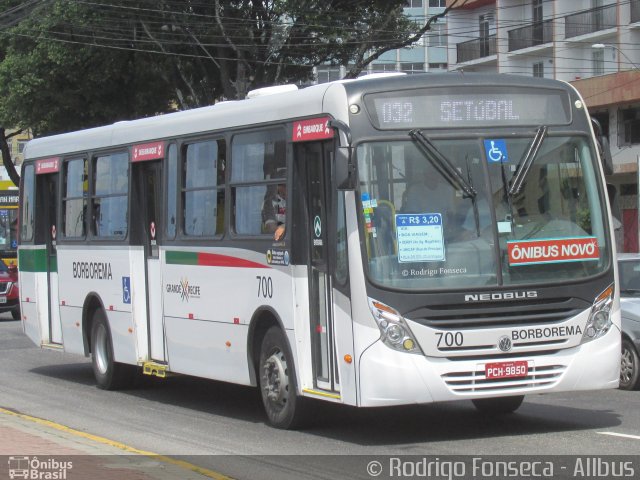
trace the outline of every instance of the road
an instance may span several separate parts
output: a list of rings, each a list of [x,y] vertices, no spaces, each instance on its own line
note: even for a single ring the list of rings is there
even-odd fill
[[[640,393],[616,390],[528,397],[516,414],[498,418],[486,417],[477,413],[469,401],[397,408],[359,409],[322,403],[314,404],[314,423],[305,431],[280,431],[266,425],[257,391],[250,388],[181,376],[166,379],[146,378],[133,391],[107,392],[96,389],[89,359],[37,348],[22,334],[20,322],[5,314],[0,317],[0,406],[149,451],[171,456],[188,456],[195,463],[238,478],[303,478],[309,469],[326,473],[322,478],[340,478],[342,456],[365,455],[369,457],[396,455],[573,455],[638,454],[640,450]],[[268,455],[292,455],[274,459]]]

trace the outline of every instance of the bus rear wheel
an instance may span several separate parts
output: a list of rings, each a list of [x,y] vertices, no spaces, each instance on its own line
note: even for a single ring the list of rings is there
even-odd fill
[[[514,396],[493,398],[473,399],[472,401],[477,410],[484,413],[495,415],[509,414],[515,412],[522,404],[524,399],[524,395],[519,396]]]
[[[274,326],[267,331],[262,341],[258,373],[260,390],[263,404],[270,424],[276,428],[287,429],[301,428],[304,418],[304,399],[297,396],[297,390],[293,360],[283,333],[280,328]]]
[[[93,316],[91,335],[92,367],[98,388],[105,390],[117,390],[129,387],[133,384],[135,373],[135,367],[120,363],[114,361],[112,338],[105,314],[102,310],[97,310]]]

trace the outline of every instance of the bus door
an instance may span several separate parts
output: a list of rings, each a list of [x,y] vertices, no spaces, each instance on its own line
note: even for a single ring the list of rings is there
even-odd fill
[[[37,168],[36,187],[36,200],[38,220],[36,230],[36,242],[45,244],[45,264],[47,280],[47,297],[48,314],[39,318],[47,324],[41,324],[42,330],[42,343],[47,344],[62,344],[62,334],[59,304],[57,257],[57,203],[59,183],[59,174],[57,169]]]
[[[166,362],[164,327],[164,318],[162,304],[162,280],[159,250],[162,232],[161,223],[162,188],[162,160],[154,158],[150,161],[135,161],[134,153],[133,174],[134,182],[134,196],[135,208],[138,212],[139,217],[134,219],[132,228],[137,231],[135,237],[144,247],[145,269],[145,282],[147,294],[147,321],[149,341],[149,353],[151,361]]]
[[[309,313],[312,353],[312,362],[316,387],[325,391],[336,392],[340,391],[336,351],[333,305],[332,282],[330,255],[327,214],[331,210],[327,200],[332,198],[330,194],[330,168],[329,155],[331,142],[304,142],[295,145],[295,169],[297,173],[295,180],[299,187],[298,195],[302,196],[304,207],[301,212],[302,218],[294,233],[296,240],[304,240],[304,256],[307,260],[309,287]]]

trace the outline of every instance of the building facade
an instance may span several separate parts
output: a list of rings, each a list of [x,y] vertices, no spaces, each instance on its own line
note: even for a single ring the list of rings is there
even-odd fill
[[[610,144],[614,163],[614,172],[607,181],[615,187],[624,233],[624,251],[638,252],[638,220],[639,208],[638,185],[640,157],[640,0],[468,0],[463,5],[454,7],[447,16],[447,62],[450,70],[466,72],[492,72],[552,78],[572,83],[581,93],[592,114],[601,124]],[[452,6],[454,0],[447,0],[447,6]]]

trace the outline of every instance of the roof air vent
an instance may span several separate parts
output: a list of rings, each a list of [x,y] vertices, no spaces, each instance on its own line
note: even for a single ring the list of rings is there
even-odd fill
[[[263,96],[271,95],[281,93],[289,92],[298,90],[297,86],[293,84],[289,84],[285,85],[281,85],[261,88],[249,91],[246,97],[248,99]]]

